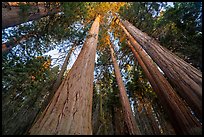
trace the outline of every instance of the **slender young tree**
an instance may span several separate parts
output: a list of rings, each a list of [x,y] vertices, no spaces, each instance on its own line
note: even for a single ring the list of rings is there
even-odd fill
[[[130,40],[131,44],[132,44],[139,55],[146,66],[148,66],[147,68],[154,80],[159,89],[158,91],[155,91],[157,94],[160,100],[165,107],[164,107],[166,110],[171,120],[173,127],[174,125],[175,131],[179,134],[196,134],[194,130],[201,129],[201,124],[198,122],[184,103],[175,92],[171,86],[165,78],[161,73],[153,62],[148,56],[148,55],[141,47],[137,42],[130,34],[122,23],[118,22],[117,22],[124,31]]]
[[[55,82],[53,86],[53,89],[51,90],[56,91],[57,90],[61,83],[63,78],[63,76],[66,70],[68,63],[69,65],[69,60],[73,52],[76,47],[76,43],[75,42],[73,46],[69,51],[69,53],[68,53],[62,66],[59,74],[56,81]]]
[[[133,135],[137,135],[141,134],[139,128],[137,126],[136,121],[134,117],[130,106],[129,99],[128,99],[124,84],[123,83],[122,78],[121,76],[119,67],[116,60],[115,54],[114,52],[112,43],[109,40],[109,46],[111,53],[111,57],[113,62],[115,74],[116,76],[116,78],[118,85],[120,93],[120,97],[123,110],[125,117],[125,121],[127,125],[129,133],[129,134]]]
[[[152,38],[150,37],[145,33],[141,31],[134,26],[126,20],[125,21],[121,20],[121,22],[127,30],[134,38],[136,40],[137,40],[148,54],[157,64],[162,70],[165,74],[170,82],[170,84],[176,88],[176,90],[179,94],[188,104],[195,113],[198,118],[202,121],[202,73],[198,70],[177,56],[171,52],[167,49],[163,47]]]
[[[89,33],[87,37],[83,47],[78,57],[73,66],[63,81],[55,94],[53,98],[45,110],[36,122],[30,129],[30,134],[55,134],[59,135],[78,134],[92,134],[92,123],[91,119],[92,111],[92,104],[93,86],[94,74],[93,76],[94,70],[94,63],[96,51],[96,47],[98,38],[99,25],[100,19],[100,15],[98,15],[93,23]]]
[[[132,45],[128,39],[127,44],[130,48],[134,56],[142,68],[151,85],[154,91],[158,91],[159,89],[150,73],[147,68],[146,66],[139,55],[136,51]]]

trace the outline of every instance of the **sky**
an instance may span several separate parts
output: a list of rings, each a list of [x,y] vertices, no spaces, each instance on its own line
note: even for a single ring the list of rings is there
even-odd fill
[[[72,54],[69,61],[70,61],[70,62],[67,67],[67,69],[71,69],[71,68],[73,65],[79,54],[81,50],[81,48],[77,48],[74,52],[74,55],[72,52]],[[59,51],[56,49],[49,51],[48,53],[44,54],[44,56],[47,55],[49,56],[50,54],[51,58],[58,58],[60,55]],[[59,61],[56,65],[52,64],[55,62],[52,61],[51,65],[53,65],[53,67],[59,65],[61,66],[59,67],[61,67],[65,59],[65,57],[60,63]]]

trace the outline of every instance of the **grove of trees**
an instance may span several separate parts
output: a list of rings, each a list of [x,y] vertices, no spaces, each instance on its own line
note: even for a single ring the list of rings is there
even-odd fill
[[[161,2],[2,2],[2,135],[9,135],[202,135],[202,2]],[[52,51],[57,51],[57,57],[54,56]]]

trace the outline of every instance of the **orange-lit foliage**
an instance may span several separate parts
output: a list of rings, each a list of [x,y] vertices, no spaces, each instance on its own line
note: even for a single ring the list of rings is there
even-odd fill
[[[97,14],[101,14],[102,17],[104,17],[106,13],[107,14],[109,11],[114,12],[118,12],[120,8],[120,7],[125,5],[125,2],[90,2],[92,3],[87,3],[87,19],[91,19],[95,18]]]
[[[39,62],[41,62],[41,66],[38,71],[33,72],[31,75],[31,80],[33,81],[37,80],[36,77],[42,77],[45,72],[50,69],[51,62],[51,58],[46,59],[46,58],[42,56],[37,56],[39,57],[36,57]]]

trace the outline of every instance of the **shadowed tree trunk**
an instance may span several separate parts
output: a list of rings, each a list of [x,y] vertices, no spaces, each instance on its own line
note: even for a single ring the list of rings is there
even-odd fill
[[[157,118],[161,126],[162,131],[163,131],[162,135],[176,135],[174,128],[172,126],[170,121],[168,121],[170,120],[166,118],[165,114],[161,112],[161,108],[158,107],[158,104],[154,104],[152,107],[153,111],[154,111]]]
[[[127,127],[124,121],[124,112],[123,112],[121,107],[117,107],[117,106],[113,108],[113,114],[114,112],[113,116],[114,130],[114,135],[128,135]]]
[[[171,86],[165,78],[161,73],[153,62],[148,56],[148,55],[141,47],[137,42],[130,34],[126,29],[124,25],[119,22],[117,22],[127,35],[130,40],[131,44],[132,44],[144,63],[150,73],[159,89],[160,90],[155,91],[157,94],[160,100],[165,107],[164,107],[166,110],[170,119],[171,119],[172,124],[178,134],[195,134],[194,129],[199,128],[201,128],[201,124],[195,118],[191,113],[190,111],[181,99],[180,99]]]
[[[11,6],[11,8],[10,9],[6,8],[3,8],[2,6],[2,29],[9,28],[7,27],[12,27],[26,22],[39,19],[46,16],[57,13],[58,11],[59,13],[59,9],[55,9],[52,11],[51,12],[47,10],[46,9],[43,5],[38,5],[39,11],[35,13],[31,14],[29,14],[30,10],[29,8],[26,14],[25,12],[23,15],[20,15],[20,7],[18,6]],[[31,7],[32,9],[32,6]]]
[[[121,20],[121,22],[132,36],[136,40],[140,43],[143,48],[148,54],[157,64],[162,70],[165,74],[170,82],[170,84],[176,88],[176,90],[179,94],[188,104],[194,112],[198,118],[202,121],[202,73],[191,65],[180,58],[164,47],[163,47],[157,42],[152,38],[150,37],[145,33],[141,31],[131,24],[126,20],[125,21]]]
[[[87,37],[83,47],[78,57],[73,66],[63,81],[55,94],[53,98],[45,110],[36,122],[30,129],[30,134],[48,134],[52,135],[56,134],[58,135],[81,134],[92,134],[92,127],[91,123],[92,107],[93,84],[94,76],[94,65],[96,50],[96,48],[98,37],[100,14],[95,20]]]
[[[155,135],[160,135],[161,134],[158,123],[157,123],[152,111],[151,107],[153,106],[148,105],[150,106],[144,106],[145,108],[145,110],[147,114],[147,116],[151,126],[152,126],[153,131]]]
[[[134,117],[130,106],[129,99],[128,99],[124,84],[123,83],[122,78],[121,76],[119,67],[116,60],[114,52],[112,43],[109,40],[109,46],[111,53],[111,57],[113,62],[114,68],[115,73],[119,89],[120,93],[120,97],[122,106],[124,112],[125,120],[126,123],[128,128],[129,134],[136,135],[141,134],[138,127],[137,127],[135,118]]]
[[[131,49],[131,50],[133,53],[133,54],[138,62],[142,68],[144,73],[149,81],[154,91],[157,92],[159,89],[150,73],[145,65],[139,55],[131,44],[129,40],[128,39],[127,44]],[[157,127],[153,125],[152,125],[155,130],[154,130],[156,134],[161,134],[158,128],[159,127]],[[151,121],[155,124],[156,124],[154,120],[151,115],[148,115],[150,119],[151,118],[153,121]]]
[[[149,81],[154,91],[158,91],[159,89],[153,78],[148,70],[146,66],[142,60],[139,55],[136,51],[132,45],[128,39],[127,44],[130,48],[134,56],[142,68],[142,69],[144,72],[144,73]]]

